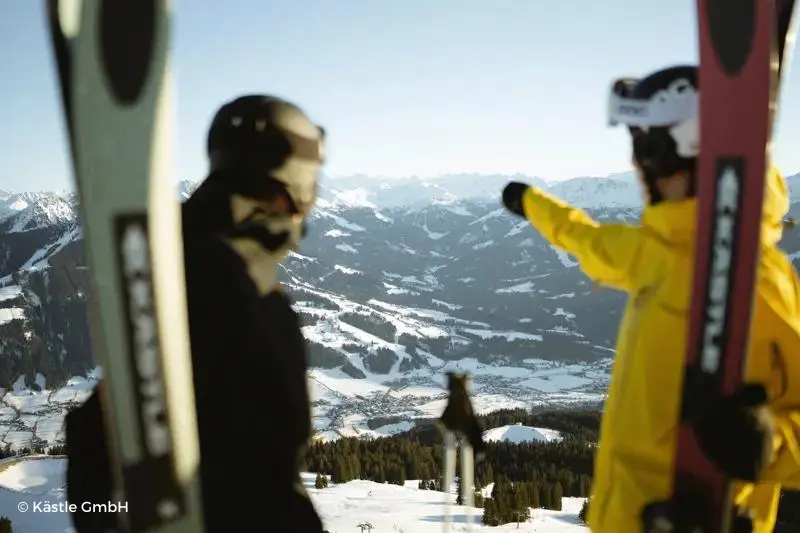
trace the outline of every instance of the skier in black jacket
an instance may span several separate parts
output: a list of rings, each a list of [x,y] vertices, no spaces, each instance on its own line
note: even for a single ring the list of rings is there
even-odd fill
[[[305,220],[316,200],[317,174],[323,162],[324,132],[293,104],[270,96],[249,95],[225,104],[214,118],[208,136],[209,176],[182,207],[187,295],[201,458],[201,475],[206,533],[228,532],[239,524],[271,531],[322,533],[322,524],[299,479],[299,456],[311,435],[311,419],[306,379],[307,357],[298,319],[277,281],[279,263],[295,248],[305,231]],[[80,512],[80,502],[111,502],[111,479],[99,396],[93,393],[86,403],[66,416],[68,466],[67,493],[69,502],[78,505],[72,516],[78,533],[95,533],[114,525],[114,515]]]

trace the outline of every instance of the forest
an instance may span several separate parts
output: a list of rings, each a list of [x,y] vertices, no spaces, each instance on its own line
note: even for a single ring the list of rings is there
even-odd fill
[[[473,504],[484,509],[483,524],[492,526],[530,519],[530,508],[561,509],[561,497],[583,497],[588,499],[581,512],[581,519],[585,519],[593,470],[594,452],[599,433],[601,412],[585,410],[547,410],[538,412],[515,409],[498,411],[478,418],[484,429],[516,424],[557,430],[562,433],[562,440],[555,442],[488,442],[484,459],[475,465],[475,485],[478,490],[494,482],[490,496],[485,498],[476,490]],[[434,420],[422,420],[410,431],[388,437],[371,440],[344,438],[331,442],[316,442],[309,447],[305,459],[305,470],[318,473],[317,488],[325,488],[329,482],[338,483],[359,479],[402,485],[409,479],[419,480],[419,489],[442,490],[443,435]],[[783,492],[775,533],[800,532],[800,492]],[[457,503],[462,504],[460,496]]]

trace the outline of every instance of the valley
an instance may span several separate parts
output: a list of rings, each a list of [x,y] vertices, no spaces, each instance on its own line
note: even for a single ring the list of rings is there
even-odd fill
[[[309,347],[309,391],[314,407],[316,438],[333,439],[343,436],[378,436],[406,429],[417,419],[438,416],[444,405],[446,371],[469,371],[476,409],[485,412],[505,407],[532,408],[543,405],[601,405],[607,383],[624,295],[592,285],[571,257],[547,244],[528,224],[505,213],[499,205],[499,190],[511,179],[537,184],[581,207],[598,220],[634,221],[640,209],[638,190],[630,173],[549,183],[534,177],[463,175],[434,179],[384,180],[360,176],[325,179],[303,246],[283,263],[282,281],[294,300]],[[57,443],[63,439],[59,423],[67,409],[83,401],[100,373],[92,359],[85,310],[91,293],[83,252],[83,239],[73,194],[41,193],[5,193],[0,199],[0,353],[0,385],[4,390],[0,414],[0,443],[18,446],[31,442]],[[781,243],[795,260],[800,253],[798,233],[788,232]],[[181,182],[178,194],[185,200],[198,183]],[[795,201],[797,177],[788,178]],[[258,375],[241,387],[258,386]]]

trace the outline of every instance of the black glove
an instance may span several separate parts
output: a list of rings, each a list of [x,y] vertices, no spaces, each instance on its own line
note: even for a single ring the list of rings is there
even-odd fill
[[[769,461],[773,446],[774,422],[771,414],[765,406],[767,395],[765,387],[759,384],[749,384],[733,395],[718,402],[705,411],[692,425],[701,448],[708,458],[719,468],[731,477],[739,480],[754,482],[760,478]]]
[[[504,207],[512,213],[525,218],[522,202],[523,195],[529,187],[529,185],[518,182],[510,182],[505,187],[502,193],[502,200]]]
[[[473,449],[475,460],[479,460],[484,456],[486,446],[483,440],[483,432],[475,415],[469,394],[466,387],[466,374],[448,373],[448,386],[449,392],[447,404],[440,420],[447,430],[464,435]]]
[[[699,530],[697,524],[702,522],[702,518],[706,512],[704,504],[705,498],[701,494],[699,497],[689,498],[679,498],[669,501],[652,503],[645,506],[640,516],[643,522],[643,533],[691,533]],[[741,509],[734,509],[736,514],[733,518],[729,533],[753,533],[753,524],[751,518],[746,514],[740,514]]]

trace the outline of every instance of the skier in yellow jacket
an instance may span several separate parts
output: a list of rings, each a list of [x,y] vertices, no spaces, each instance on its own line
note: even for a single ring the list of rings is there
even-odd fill
[[[697,205],[694,180],[699,144],[696,66],[682,66],[665,69],[639,80],[619,80],[612,90],[609,122],[627,124],[632,137],[634,166],[644,192],[645,204],[639,224],[601,223],[543,191],[518,182],[508,184],[502,194],[506,209],[527,219],[551,244],[575,256],[583,272],[594,282],[627,292],[629,297],[618,334],[617,351],[601,427],[588,520],[592,533],[645,533],[640,514],[649,503],[670,499],[678,414],[690,304]],[[761,251],[746,380],[766,386],[767,402],[760,405],[721,405],[696,423],[705,455],[736,480],[734,504],[754,515],[754,533],[772,533],[775,524],[781,488],[800,490],[800,284],[789,259],[777,247],[789,206],[788,187],[776,168],[769,168],[761,231]]]

